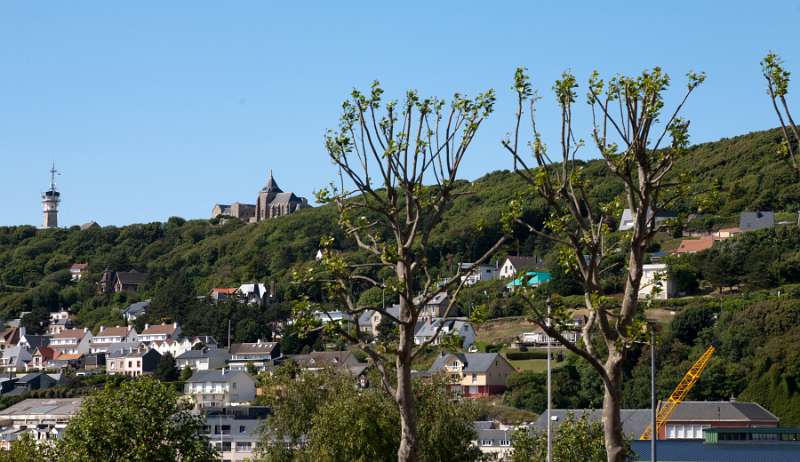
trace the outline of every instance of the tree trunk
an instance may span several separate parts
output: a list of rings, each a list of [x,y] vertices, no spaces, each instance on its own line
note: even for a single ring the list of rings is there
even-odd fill
[[[603,421],[605,445],[608,462],[624,462],[626,457],[625,444],[625,438],[622,431],[622,424],[620,412],[622,397],[622,357],[618,352],[610,353],[607,361],[605,367],[609,382],[605,384],[605,391],[603,403],[602,420]]]
[[[418,457],[418,447],[416,413],[411,378],[411,354],[413,346],[413,329],[406,325],[401,325],[400,331],[399,346],[396,365],[397,383],[395,399],[399,409],[401,424],[401,439],[398,454],[398,462],[415,462]]]

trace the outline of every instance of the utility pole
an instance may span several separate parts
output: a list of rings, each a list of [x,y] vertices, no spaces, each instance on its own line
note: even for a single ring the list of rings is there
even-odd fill
[[[651,462],[656,462],[657,458],[656,441],[658,437],[656,424],[657,410],[657,402],[655,378],[656,378],[656,352],[655,354],[656,340],[655,329],[653,324],[650,325],[651,341],[650,345],[651,361],[651,427],[653,430],[651,436]]]
[[[552,414],[551,410],[552,396],[551,369],[551,337],[546,332],[547,346],[546,344],[547,354],[547,377],[546,381],[547,393],[547,462],[552,462]],[[547,305],[547,316],[546,323],[548,327],[551,327],[550,313],[551,307],[550,300],[548,296]]]

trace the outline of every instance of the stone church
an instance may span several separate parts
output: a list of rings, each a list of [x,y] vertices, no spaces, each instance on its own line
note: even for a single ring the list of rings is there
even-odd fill
[[[246,222],[257,222],[289,214],[301,209],[310,207],[306,198],[297,196],[291,192],[283,192],[274,179],[271,169],[266,185],[260,190],[255,204],[248,204],[236,202],[229,204],[215,204],[212,210],[212,218],[221,217],[234,217]]]

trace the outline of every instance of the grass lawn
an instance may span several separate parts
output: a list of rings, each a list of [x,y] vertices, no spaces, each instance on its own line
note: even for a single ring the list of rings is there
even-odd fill
[[[476,341],[487,344],[510,343],[521,333],[528,332],[535,330],[536,326],[534,323],[528,321],[521,317],[514,317],[512,318],[507,318],[491,320],[479,326],[477,330]]]
[[[491,396],[493,397],[480,398],[475,400],[481,411],[481,418],[492,420],[496,420],[509,425],[518,425],[524,423],[534,422],[537,418],[537,414],[526,410],[519,409],[505,405],[502,401],[502,396]]]

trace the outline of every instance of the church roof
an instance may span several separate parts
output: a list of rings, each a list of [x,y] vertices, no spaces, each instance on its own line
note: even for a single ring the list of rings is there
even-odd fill
[[[269,171],[269,177],[265,186],[262,191],[266,192],[279,193],[284,193],[280,188],[277,183],[274,179],[272,174],[272,170]]]

